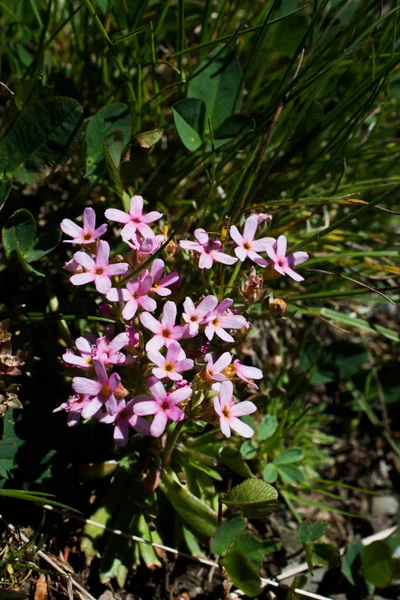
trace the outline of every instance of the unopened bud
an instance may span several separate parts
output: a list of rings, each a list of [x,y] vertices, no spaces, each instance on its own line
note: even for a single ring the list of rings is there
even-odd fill
[[[117,400],[118,401],[119,401],[126,397],[128,394],[129,393],[127,389],[121,384],[119,384],[119,385],[114,392],[114,395]]]

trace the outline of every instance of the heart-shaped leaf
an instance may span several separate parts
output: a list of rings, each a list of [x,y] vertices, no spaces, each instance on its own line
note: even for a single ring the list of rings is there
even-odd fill
[[[311,543],[316,541],[321,538],[324,534],[327,526],[327,521],[321,521],[313,523],[310,521],[306,520],[299,526],[298,533],[298,539],[299,543],[304,544]]]

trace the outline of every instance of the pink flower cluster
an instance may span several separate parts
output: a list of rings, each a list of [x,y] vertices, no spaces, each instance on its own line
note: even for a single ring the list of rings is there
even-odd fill
[[[100,338],[87,332],[75,341],[76,350],[67,350],[63,356],[64,366],[81,372],[72,377],[73,395],[53,412],[64,410],[68,413],[68,425],[75,426],[82,419],[95,418],[101,423],[114,426],[114,440],[119,447],[128,444],[130,431],[159,438],[164,432],[169,422],[179,423],[189,414],[191,418],[219,422],[222,433],[229,438],[233,431],[245,437],[252,437],[253,429],[238,418],[255,412],[256,406],[250,401],[238,402],[234,396],[233,379],[258,390],[255,380],[261,380],[263,375],[260,369],[243,364],[230,352],[209,351],[210,343],[235,343],[235,333],[244,336],[250,326],[245,317],[237,313],[231,298],[219,299],[213,293],[196,300],[187,295],[182,307],[173,299],[183,278],[177,271],[168,269],[162,258],[155,258],[148,269],[141,267],[143,260],[156,251],[164,239],[163,235],[157,235],[150,226],[164,216],[155,210],[146,214],[143,210],[144,202],[142,196],[133,196],[128,213],[117,209],[107,209],[104,214],[109,220],[122,224],[121,237],[128,247],[125,259],[110,256],[110,245],[100,238],[107,232],[107,224],[96,228],[96,217],[92,208],[85,208],[82,227],[65,218],[61,224],[61,230],[72,238],[69,242],[82,246],[64,266],[71,273],[70,282],[77,286],[93,283],[103,302],[102,309],[107,311],[124,330],[116,335],[113,328],[105,328]],[[286,238],[280,235],[278,239],[267,237],[254,240],[258,225],[271,219],[269,215],[252,215],[246,219],[242,235],[234,225],[229,230],[235,245],[235,257],[225,253],[222,241],[212,237],[203,229],[196,229],[194,242],[180,241],[182,248],[199,254],[199,269],[210,269],[214,261],[227,265],[249,259],[262,268],[273,267],[278,274],[287,275],[297,281],[304,280],[293,268],[309,258],[304,251],[286,255]],[[265,252],[269,260],[260,255]]]

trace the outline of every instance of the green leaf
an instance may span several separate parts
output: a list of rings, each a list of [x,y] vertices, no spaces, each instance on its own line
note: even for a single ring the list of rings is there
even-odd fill
[[[52,231],[46,231],[40,234],[34,243],[33,247],[31,247],[25,255],[26,262],[30,263],[40,259],[48,254],[54,250],[58,245],[60,241],[61,235],[61,231],[57,229]]]
[[[392,549],[388,543],[384,541],[375,541],[365,547],[365,549],[361,556],[362,571],[365,579],[377,587],[386,587],[391,583],[394,571],[392,556]]]
[[[193,529],[205,536],[210,537],[214,536],[217,528],[217,514],[204,502],[192,494],[184,487],[169,473],[165,471],[163,474],[160,486],[161,491],[164,493],[179,515],[185,522],[189,528]]]
[[[292,448],[285,451],[273,460],[276,465],[285,465],[297,462],[304,458],[304,454],[301,448]]]
[[[272,415],[266,415],[262,420],[259,427],[257,434],[257,438],[260,442],[270,438],[275,432],[278,426],[278,423],[276,417]]]
[[[219,455],[219,459],[221,463],[225,465],[235,473],[245,478],[252,476],[252,473],[247,463],[244,461],[238,448],[229,445],[224,447]]]
[[[247,459],[251,459],[255,457],[256,456],[258,447],[256,442],[251,439],[249,439],[244,441],[241,445],[240,450],[242,456]]]
[[[47,173],[47,169],[66,162],[73,151],[79,135],[83,119],[83,107],[77,102],[69,98],[59,97],[52,97],[32,104],[18,114],[3,136],[3,141],[7,148],[8,157],[7,170],[16,179],[23,183],[32,183],[40,180],[43,173]]]
[[[202,144],[202,140],[204,131],[205,117],[205,105],[203,101],[198,99],[187,99],[176,103],[173,107],[174,120],[180,139],[188,150],[193,151],[197,150]]]
[[[264,518],[276,510],[279,505],[277,491],[267,483],[261,480],[254,478],[250,478],[233,488],[228,494],[223,497],[223,503],[230,507],[235,507],[241,510],[244,516],[250,518]]]
[[[123,187],[117,165],[115,162],[114,158],[116,159],[119,166],[120,156],[121,158],[120,150],[122,153],[122,146],[118,144],[118,137],[121,143],[121,134],[123,142],[123,133],[120,131],[115,131],[107,135],[103,140],[103,151],[108,172],[118,196],[122,199],[124,194]]]
[[[242,516],[238,515],[234,515],[224,521],[217,531],[216,534],[211,543],[211,549],[212,553],[221,556],[225,555],[231,545],[239,534],[244,531],[246,527],[246,523]]]
[[[234,541],[230,552],[237,551],[241,552],[248,557],[258,571],[261,569],[264,556],[280,550],[282,545],[280,538],[275,538],[268,540],[261,540],[259,539],[249,531],[244,532],[239,534]]]
[[[25,442],[17,436],[15,425],[15,414],[18,418],[18,411],[8,410],[2,421],[3,425],[3,431],[0,443],[0,477],[6,479],[9,477],[9,473],[16,465],[14,461],[19,448]]]
[[[234,52],[230,49],[226,48],[221,51],[222,47],[218,47],[209,54],[206,60],[201,63],[196,70],[188,86],[188,97],[203,100],[206,105],[206,119],[210,118],[215,132],[224,122],[229,117],[240,109],[241,101],[241,95],[242,75]]]
[[[273,463],[268,463],[264,468],[262,473],[263,475],[264,480],[269,483],[273,483],[278,477],[278,473],[277,469]]]
[[[112,132],[121,131],[123,135],[123,149],[129,143],[131,136],[132,123],[129,109],[127,105],[122,103],[108,105],[99,110],[90,120],[85,133],[86,145],[86,170],[85,177],[92,175],[100,162],[104,159],[103,144],[103,139]],[[114,164],[119,165],[119,160]],[[120,158],[122,153],[121,149]]]
[[[282,465],[277,466],[277,470],[283,481],[291,485],[295,485],[304,481],[305,479],[304,475],[301,469],[295,466],[291,465],[282,464]]]
[[[242,590],[247,596],[252,597],[259,596],[261,589],[261,585],[260,576],[257,570],[247,556],[241,552],[235,551],[230,553],[221,560],[221,564],[225,569],[227,574],[234,584],[236,586]]]
[[[398,332],[377,324],[373,326],[362,319],[354,317],[326,308],[322,308],[317,312],[322,316],[339,323],[347,326],[377,334],[380,334],[393,341],[400,342],[400,336]]]
[[[194,534],[190,530],[183,526],[182,527],[182,531],[184,540],[192,556],[202,557],[206,557],[205,553],[202,550]]]
[[[36,223],[32,214],[27,209],[19,209],[8,219],[2,231],[2,239],[6,255],[9,259],[13,255],[17,255],[17,248],[24,257],[33,246],[36,233]]]
[[[136,138],[139,144],[142,148],[150,148],[154,146],[157,142],[161,140],[164,130],[160,128],[151,130],[136,135]]]
[[[331,544],[317,542],[312,545],[312,562],[314,566],[320,566],[324,567],[328,569],[332,569],[336,567],[340,564],[340,553],[338,548]]]
[[[12,188],[12,180],[6,180],[0,183],[0,212],[3,207],[7,199]]]
[[[119,168],[122,155],[125,144],[124,141],[124,132],[121,130],[115,130],[103,137],[103,151],[104,149],[104,143],[106,146],[113,163],[117,169]]]
[[[213,133],[214,141],[214,148],[216,149],[229,142],[229,141],[247,131],[254,129],[254,120],[250,117],[245,115],[237,114],[236,115],[232,115],[226,119],[218,129]],[[211,151],[212,145],[209,141],[206,148],[207,151]]]
[[[152,569],[156,567],[161,567],[162,565],[153,547],[147,544],[142,543],[138,543],[139,550],[141,557],[147,568]],[[140,514],[137,524],[137,531],[140,537],[147,540],[151,540],[151,531],[143,514]]]
[[[358,569],[361,555],[364,550],[364,545],[360,541],[356,540],[350,544],[344,556],[342,564],[341,571],[346,578],[352,585],[356,585],[355,577],[358,573]]]
[[[316,541],[321,538],[324,534],[327,526],[327,521],[320,521],[313,523],[307,520],[301,523],[298,530],[298,539],[299,543],[304,544],[311,543]]]

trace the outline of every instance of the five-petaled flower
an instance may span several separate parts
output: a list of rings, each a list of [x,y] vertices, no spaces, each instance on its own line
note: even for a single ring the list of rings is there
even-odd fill
[[[190,386],[181,387],[172,392],[167,393],[161,381],[154,377],[150,377],[148,383],[149,389],[152,396],[153,400],[138,402],[134,407],[135,413],[140,416],[155,415],[150,427],[150,434],[155,437],[160,437],[163,433],[167,424],[168,419],[174,422],[178,422],[184,420],[185,412],[177,405],[191,397],[192,391]]]
[[[152,283],[152,279],[150,275],[148,275],[140,279],[133,279],[126,284],[126,288],[112,288],[107,294],[107,299],[113,302],[122,301],[126,302],[125,306],[122,312],[123,318],[128,321],[134,317],[138,309],[141,308],[147,311],[153,312],[157,307],[156,301],[148,296]]]
[[[207,323],[205,330],[205,334],[208,339],[212,341],[214,334],[215,334],[223,340],[229,342],[234,342],[234,338],[225,329],[238,329],[249,326],[246,320],[243,316],[231,314],[233,313],[226,313],[234,301],[231,299],[224,299],[214,310],[209,313],[206,319]]]
[[[74,256],[74,261],[84,268],[86,272],[73,275],[70,280],[74,285],[83,285],[91,282],[95,283],[96,289],[99,293],[106,294],[111,288],[111,281],[110,277],[123,274],[127,272],[129,268],[128,264],[123,262],[115,264],[109,264],[109,260],[110,248],[108,243],[104,241],[99,241],[95,259],[84,252],[77,252]]]
[[[177,308],[175,303],[171,301],[167,301],[164,306],[162,314],[161,321],[156,320],[149,312],[143,312],[140,316],[140,320],[143,326],[150,330],[154,335],[152,339],[146,344],[146,352],[153,350],[158,350],[164,346],[168,346],[174,341],[190,337],[189,330],[187,325],[175,325],[177,313]]]
[[[184,249],[191,250],[200,253],[199,266],[200,269],[209,269],[213,266],[213,261],[228,265],[231,265],[237,262],[237,258],[228,255],[228,254],[221,252],[222,244],[218,238],[210,239],[208,234],[204,229],[200,228],[195,230],[194,235],[197,241],[196,242],[186,241],[181,241],[180,246]]]
[[[119,402],[117,412],[114,414],[104,414],[99,418],[99,422],[107,424],[114,424],[114,431],[113,438],[117,446],[124,446],[128,443],[130,427],[142,435],[150,435],[150,425],[146,419],[135,414],[134,409],[135,405],[141,401],[150,400],[150,396],[143,394],[134,398],[127,403],[124,399]]]
[[[108,227],[106,223],[96,229],[96,216],[94,210],[90,207],[84,209],[83,218],[83,227],[81,227],[69,219],[62,219],[60,226],[61,230],[67,235],[71,236],[73,240],[64,240],[65,243],[73,243],[85,245],[92,243],[103,235],[106,231]]]
[[[104,407],[109,414],[114,414],[117,410],[117,402],[114,393],[120,385],[121,379],[117,373],[112,373],[109,378],[104,364],[98,360],[94,362],[94,367],[97,378],[97,380],[81,377],[75,377],[72,382],[72,388],[78,394],[86,395],[91,397],[91,401],[86,405],[82,411],[82,417],[87,418],[91,417]]]
[[[221,383],[219,395],[214,398],[214,408],[219,418],[221,431],[228,439],[231,435],[231,430],[246,438],[252,437],[254,430],[238,418],[242,416],[251,414],[256,411],[256,407],[252,402],[247,401],[236,403],[233,397],[233,385],[231,381],[225,381]]]
[[[190,298],[186,297],[183,307],[184,307],[183,319],[189,326],[189,331],[190,335],[195,335],[198,333],[200,324],[204,324],[208,314],[215,309],[218,303],[218,299],[212,295],[207,296],[196,306]]]
[[[151,371],[156,378],[161,379],[167,378],[176,381],[183,379],[182,375],[179,373],[192,369],[194,364],[192,359],[187,359],[185,353],[177,342],[172,342],[169,346],[165,357],[157,350],[149,350],[147,353],[149,359],[157,366]]]
[[[109,220],[125,224],[121,231],[121,236],[124,241],[129,240],[133,240],[138,243],[136,232],[140,233],[145,238],[153,238],[156,236],[148,224],[158,220],[164,215],[157,211],[152,211],[146,214],[143,213],[143,205],[144,201],[142,196],[133,196],[130,201],[130,205],[129,212],[127,213],[118,209],[108,209],[105,211],[105,215]]]
[[[306,261],[309,257],[307,253],[301,251],[286,255],[287,245],[287,241],[284,235],[279,236],[275,245],[267,245],[266,251],[273,264],[273,268],[281,275],[287,275],[297,282],[301,282],[305,279],[292,269]]]
[[[152,264],[150,274],[152,281],[151,291],[161,296],[168,296],[173,292],[169,289],[169,285],[170,286],[178,281],[180,277],[178,273],[174,271],[163,276],[165,264],[162,259],[155,259]]]
[[[258,224],[258,219],[257,215],[252,215],[246,219],[242,236],[239,232],[236,226],[231,226],[230,231],[231,238],[236,242],[237,246],[234,251],[239,260],[243,262],[247,258],[249,258],[260,266],[267,266],[267,260],[260,256],[259,252],[266,251],[267,244],[273,244],[276,239],[269,237],[262,238],[258,240],[254,240],[254,238]]]

